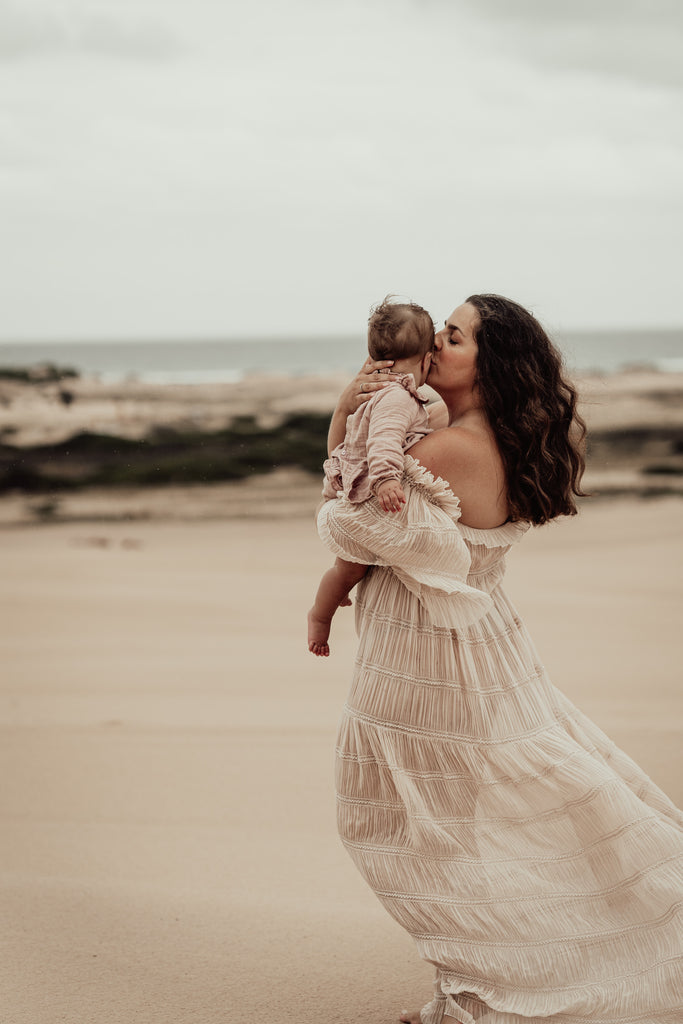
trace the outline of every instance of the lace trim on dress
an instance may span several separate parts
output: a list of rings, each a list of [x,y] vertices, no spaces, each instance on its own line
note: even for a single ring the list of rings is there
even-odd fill
[[[435,476],[407,452],[405,459],[405,475],[413,487],[423,489],[431,501],[459,519],[461,514],[460,501],[443,478]],[[528,530],[532,524],[526,521],[506,522],[496,528],[484,529],[472,527],[459,522],[459,528],[464,537],[472,544],[484,546],[488,548],[507,547],[519,540]]]
[[[464,537],[473,545],[480,545],[488,548],[503,547],[509,547],[522,537],[529,529],[531,525],[528,521],[516,521],[505,523],[498,527],[489,529],[479,529],[460,523],[459,527]]]
[[[432,503],[437,505],[455,519],[459,519],[461,514],[460,500],[454,493],[447,482],[442,478],[434,475],[409,454],[405,454],[404,477],[413,487],[422,491]]]

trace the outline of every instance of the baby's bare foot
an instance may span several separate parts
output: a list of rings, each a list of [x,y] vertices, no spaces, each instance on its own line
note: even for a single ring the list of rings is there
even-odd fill
[[[315,615],[314,609],[311,609],[308,614],[308,650],[318,656],[328,657],[330,652],[328,641],[330,629],[330,622]]]

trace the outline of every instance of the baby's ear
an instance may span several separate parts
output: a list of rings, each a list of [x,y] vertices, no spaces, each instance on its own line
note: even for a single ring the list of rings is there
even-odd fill
[[[431,362],[432,354],[431,350],[424,355],[422,362],[422,369],[425,370],[428,368]]]

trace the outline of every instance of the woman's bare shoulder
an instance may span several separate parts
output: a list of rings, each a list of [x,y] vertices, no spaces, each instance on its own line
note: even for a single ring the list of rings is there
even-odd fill
[[[479,431],[463,426],[452,426],[435,429],[411,447],[410,454],[423,464],[429,470],[443,476],[443,471],[454,461],[461,466],[478,463],[483,457],[490,461],[492,443],[488,436]]]
[[[453,426],[435,430],[411,447],[409,453],[434,475],[445,480],[461,501],[462,521],[474,527],[485,528],[504,522],[508,515],[507,492],[504,467],[495,442],[491,436],[485,432],[463,426]]]
[[[426,406],[430,427],[434,430],[444,428],[448,426],[448,410],[443,400],[440,399]]]

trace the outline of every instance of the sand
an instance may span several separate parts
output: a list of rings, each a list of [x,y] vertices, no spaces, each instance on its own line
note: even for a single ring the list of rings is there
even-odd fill
[[[76,522],[8,527],[0,531],[3,565],[0,583],[2,764],[0,910],[4,943],[0,964],[2,1024],[131,1024],[207,1024],[259,1020],[313,1024],[354,1020],[385,1024],[429,997],[431,972],[363,883],[338,841],[334,821],[333,752],[336,726],[351,673],[355,642],[352,612],[337,615],[330,659],[315,659],[306,651],[304,619],[320,574],[329,562],[309,515],[213,521]],[[507,588],[525,618],[555,683],[627,750],[679,804],[683,803],[683,775],[680,752],[683,570],[680,499],[622,500],[585,505],[579,517],[532,532],[510,557]]]
[[[306,649],[305,614],[328,559],[312,522],[321,481],[293,468],[238,483],[139,489],[91,489],[58,495],[57,510],[45,515],[44,496],[10,493],[0,499],[1,765],[0,911],[4,944],[0,961],[0,1024],[203,1024],[258,1020],[320,1024],[354,1020],[390,1024],[404,1006],[416,1007],[430,995],[431,971],[355,872],[336,835],[333,778],[334,735],[352,670],[355,642],[352,611],[336,617],[330,659],[315,659]],[[683,805],[683,773],[680,755],[683,561],[681,498],[614,497],[648,493],[641,465],[662,455],[651,439],[647,451],[628,446],[608,451],[589,465],[588,484],[604,498],[583,503],[581,516],[530,533],[510,558],[508,589],[528,624],[554,681],[648,771],[675,801]],[[335,378],[256,378],[235,386],[153,388],[132,382],[117,387],[86,380],[66,383],[75,400],[62,402],[57,384],[28,388],[5,382],[0,387],[0,434],[11,444],[49,443],[84,429],[139,437],[158,424],[215,431],[236,415],[256,414],[265,424],[296,411],[329,412],[344,381]],[[678,430],[683,422],[683,376],[640,372],[582,381],[582,408],[593,431]],[[683,474],[659,483],[681,491]]]

